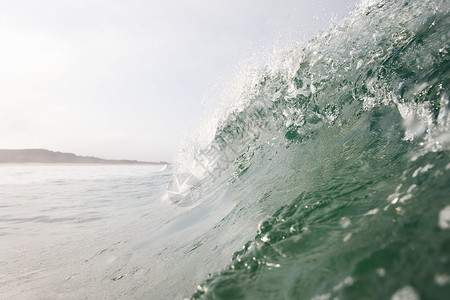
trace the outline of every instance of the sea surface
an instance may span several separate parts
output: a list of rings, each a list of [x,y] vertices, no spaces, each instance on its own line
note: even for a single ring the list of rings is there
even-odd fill
[[[0,299],[104,299],[133,298],[141,294],[140,287],[154,281],[148,273],[156,263],[155,250],[152,242],[148,240],[148,233],[153,232],[173,215],[166,213],[164,205],[159,201],[166,190],[166,172],[162,166],[80,165],[0,165]],[[150,291],[151,285],[145,291]]]
[[[256,66],[245,68],[226,85],[219,99],[224,107],[206,123],[204,128],[186,140],[174,165],[166,167],[138,166],[0,166],[0,299],[394,299],[448,299],[450,292],[450,29],[449,2],[441,0],[409,1],[367,1],[361,2],[351,14],[334,27],[320,33],[308,42],[268,58]]]

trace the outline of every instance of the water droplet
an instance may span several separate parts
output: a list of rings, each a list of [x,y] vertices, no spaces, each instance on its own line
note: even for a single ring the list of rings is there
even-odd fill
[[[439,212],[439,221],[438,223],[440,228],[444,230],[449,229],[450,227],[450,205],[449,205],[445,207]]]
[[[410,286],[406,286],[402,288],[395,292],[391,298],[391,300],[419,300],[420,298],[417,292]]]

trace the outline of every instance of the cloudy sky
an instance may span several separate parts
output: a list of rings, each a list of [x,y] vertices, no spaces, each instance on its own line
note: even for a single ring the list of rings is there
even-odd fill
[[[0,4],[0,149],[41,148],[107,158],[121,158],[145,160],[172,160],[184,134],[196,128],[205,114],[204,101],[209,89],[244,60],[277,45],[293,45],[310,37],[317,31],[326,27],[352,10],[357,0],[290,1],[270,0],[168,0],[160,1],[76,0],[3,0]],[[215,99],[206,99],[213,105]]]

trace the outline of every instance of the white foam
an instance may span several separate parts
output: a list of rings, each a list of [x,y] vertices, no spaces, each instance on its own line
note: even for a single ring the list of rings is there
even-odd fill
[[[409,286],[405,286],[397,291],[392,295],[391,300],[419,300],[420,298],[418,294],[413,287]]]
[[[378,213],[380,211],[378,210],[380,209],[377,208],[373,209],[364,214],[366,216],[370,215],[374,215]]]
[[[352,234],[350,233],[348,233],[344,236],[343,241],[346,242],[352,237]]]
[[[384,277],[386,274],[386,270],[383,268],[379,268],[375,270],[377,271],[375,272],[379,275],[377,276]]]
[[[342,217],[339,222],[342,228],[346,228],[351,225],[351,223],[350,219],[346,217]]]
[[[421,173],[425,173],[426,172],[434,167],[434,165],[430,164],[426,164],[425,166],[417,168],[414,172],[412,176],[413,178],[417,177],[417,175]]]
[[[438,274],[435,274],[434,280],[436,284],[442,286],[446,285],[450,283],[450,277],[449,275],[444,273],[445,274],[436,273]]]
[[[333,287],[333,291],[337,291],[341,289],[346,286],[352,286],[355,280],[350,276],[347,276],[343,281],[339,283],[335,286]]]
[[[440,228],[443,230],[445,230],[450,229],[450,205],[449,205],[445,207],[439,212],[439,219],[438,223]]]
[[[413,140],[422,136],[426,132],[428,128],[432,127],[432,120],[433,120],[431,112],[428,107],[428,103],[422,103],[418,104],[409,102],[407,103],[397,103],[398,110],[403,119],[403,126],[405,130],[405,140]]]
[[[326,294],[318,295],[313,297],[313,298],[310,299],[312,300],[326,300],[330,299],[331,295],[332,294],[328,293]]]

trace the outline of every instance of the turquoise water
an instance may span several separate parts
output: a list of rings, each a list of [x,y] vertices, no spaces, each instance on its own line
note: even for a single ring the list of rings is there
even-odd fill
[[[319,34],[307,43],[270,58],[261,67],[244,70],[222,95],[229,105],[199,132],[198,139],[189,140],[181,151],[177,165],[162,170],[141,166],[0,166],[0,298],[11,299],[392,299],[447,299],[450,294],[450,183],[449,47],[449,1],[429,0],[425,1],[365,1],[337,26]]]
[[[250,227],[255,232],[231,257],[229,263],[208,275],[193,294],[193,299],[447,299],[450,294],[450,237],[449,224],[450,196],[449,70],[449,5],[447,1],[366,1],[338,26],[320,34],[305,45],[284,54],[266,67],[255,71],[237,100],[238,104],[220,120],[213,141],[209,145],[186,150],[185,157],[191,157],[192,173],[226,190],[220,201],[234,202],[234,209],[208,233],[212,236],[231,230],[237,238]]]

